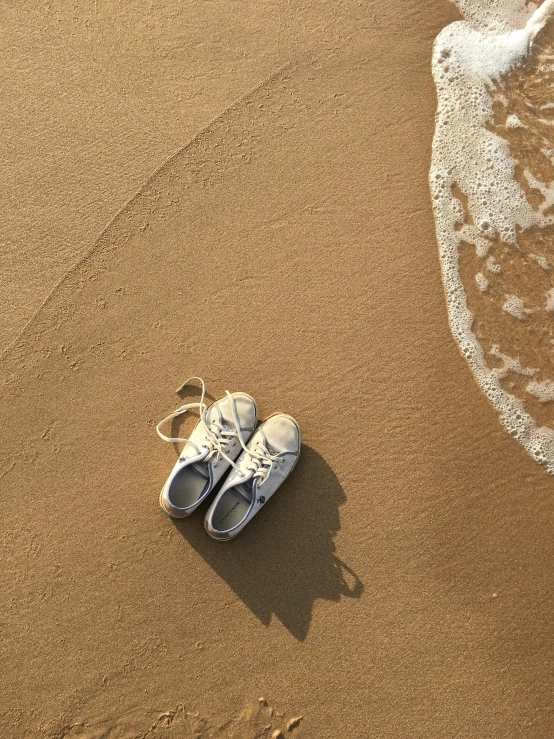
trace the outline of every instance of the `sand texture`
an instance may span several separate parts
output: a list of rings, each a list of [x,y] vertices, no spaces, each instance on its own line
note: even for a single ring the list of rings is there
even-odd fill
[[[48,264],[46,272],[18,249],[7,287],[7,339],[19,335],[2,360],[3,383],[0,470],[2,489],[2,673],[0,736],[12,739],[161,739],[287,737],[298,739],[421,739],[552,737],[552,666],[554,617],[552,479],[505,433],[450,336],[427,183],[436,101],[430,67],[432,39],[458,12],[445,2],[305,4],[162,3],[159,9],[127,0],[116,18],[98,3],[6,4],[0,13],[25,48],[5,47],[2,55],[18,68],[17,94],[9,99],[35,112],[8,123],[15,147],[3,176],[15,202],[0,206],[13,237]],[[263,417],[280,410],[292,413],[303,426],[303,455],[291,479],[235,542],[221,545],[206,538],[201,513],[175,523],[158,508],[158,494],[178,451],[158,440],[153,426],[180,402],[173,390],[190,374],[203,375],[215,399],[227,388],[254,394]],[[35,42],[54,88],[74,84],[81,97],[52,93],[36,76]],[[22,332],[17,333],[71,261],[85,253]],[[220,44],[199,46],[189,39],[209,5],[203,22]],[[50,24],[66,39],[61,57],[40,41]],[[92,65],[101,20],[105,61]],[[67,71],[73,55],[82,61],[82,73]],[[42,105],[49,112],[49,129],[37,114]],[[118,78],[119,92],[105,82],[110,74]],[[144,51],[141,76],[133,54]]]

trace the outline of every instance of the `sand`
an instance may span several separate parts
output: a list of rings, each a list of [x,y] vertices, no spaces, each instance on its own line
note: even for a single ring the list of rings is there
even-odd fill
[[[18,336],[4,356],[0,450],[3,511],[1,736],[97,739],[288,736],[303,739],[552,737],[554,722],[551,707],[554,610],[552,480],[501,427],[494,410],[479,391],[449,332],[427,181],[436,101],[430,69],[432,39],[458,15],[446,2],[320,6],[292,2],[249,8],[212,3],[203,21],[221,43],[216,47],[183,41],[207,6],[166,0],[158,10],[126,1],[121,16],[109,18],[103,3],[81,7],[4,8],[5,25],[39,47],[51,24],[70,39],[60,57],[53,46],[41,48],[53,87],[74,84],[80,95],[66,115],[70,92],[56,95],[36,78],[33,49],[3,48],[20,74],[17,101],[36,112],[8,122],[20,170],[5,169],[5,187],[17,187],[8,220],[15,239],[50,265],[49,272],[17,250],[21,265],[5,278],[10,299],[5,340]],[[153,426],[180,402],[173,390],[190,374],[203,375],[214,398],[228,388],[254,394],[263,417],[281,409],[298,417],[303,429],[304,454],[289,482],[235,542],[221,545],[205,537],[201,515],[174,523],[158,509],[158,493],[177,452],[157,439]],[[119,91],[107,90],[105,63],[92,67],[93,18],[100,23]],[[117,53],[146,38],[140,89],[134,87],[135,57]],[[69,263],[84,254],[21,333],[17,334]],[[210,80],[189,85],[190,54]],[[80,59],[91,84],[66,73],[71,59]],[[50,133],[41,134],[40,106],[50,111]],[[31,144],[40,135],[41,160]]]

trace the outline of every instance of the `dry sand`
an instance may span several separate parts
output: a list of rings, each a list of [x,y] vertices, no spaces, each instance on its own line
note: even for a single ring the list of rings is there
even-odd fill
[[[127,0],[122,18],[103,19],[103,39],[109,40],[125,106],[89,61],[92,16],[106,12],[101,1],[88,6],[88,25],[80,6],[57,10],[57,28],[75,28],[61,58],[53,47],[41,49],[55,86],[66,84],[70,60],[80,58],[91,85],[76,75],[72,125],[64,131],[66,95],[55,96],[36,78],[34,52],[4,47],[3,57],[22,56],[17,98],[23,107],[49,110],[49,134],[35,118],[10,121],[14,148],[4,185],[16,188],[7,223],[17,237],[53,266],[46,274],[23,255],[20,280],[6,278],[7,290],[24,301],[9,314],[5,337],[13,336],[68,261],[90,248],[3,357],[4,390],[0,450],[3,510],[1,737],[113,738],[270,737],[280,729],[293,739],[552,737],[552,632],[554,621],[552,479],[505,433],[449,334],[427,183],[435,99],[429,64],[433,38],[457,14],[446,2],[310,6],[295,2],[249,6],[209,3],[221,49],[190,45],[161,62],[155,51],[171,47],[177,25],[187,34],[207,5],[166,0],[161,11],[144,11],[150,51],[142,61],[149,91],[135,97],[132,58],[119,61],[118,47],[142,41],[138,4]],[[157,439],[153,425],[179,402],[172,390],[191,373],[202,374],[215,398],[227,388],[255,394],[263,416],[280,409],[294,414],[303,426],[304,454],[290,481],[238,540],[226,546],[207,539],[199,516],[174,524],[158,508],[158,493],[177,452]],[[23,10],[14,2],[1,12],[26,40],[44,33],[47,8]],[[212,79],[199,98],[187,84],[190,54]],[[123,206],[139,183],[180,144],[182,148]],[[231,80],[229,58],[244,51],[244,65]],[[24,142],[34,126],[43,159]],[[95,243],[95,236],[119,207],[116,217]],[[54,165],[61,145],[67,156]],[[186,102],[173,102],[176,87]]]

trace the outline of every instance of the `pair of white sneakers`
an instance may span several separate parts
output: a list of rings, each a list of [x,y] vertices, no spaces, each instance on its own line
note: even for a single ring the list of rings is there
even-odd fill
[[[231,470],[206,515],[204,523],[206,531],[214,540],[226,541],[234,538],[247,524],[276,491],[292,471],[300,455],[301,433],[299,425],[291,416],[281,413],[273,415],[256,428],[258,421],[257,405],[254,399],[246,393],[228,393],[208,407],[205,402],[205,384],[201,377],[191,377],[179,388],[178,392],[193,380],[198,380],[202,386],[201,401],[183,405],[159,423],[156,428],[159,435],[164,441],[186,443],[160,494],[160,506],[166,514],[174,518],[186,518],[207,498],[227,471]],[[166,422],[194,408],[199,410],[200,418],[189,439],[167,437],[160,429]]]

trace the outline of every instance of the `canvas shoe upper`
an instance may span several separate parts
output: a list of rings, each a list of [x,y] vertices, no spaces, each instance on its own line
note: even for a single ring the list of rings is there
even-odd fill
[[[204,501],[240,453],[244,444],[250,437],[257,423],[257,407],[253,398],[245,393],[231,393],[227,391],[226,396],[216,401],[208,408],[204,402],[205,386],[202,378],[189,378],[182,387],[194,379],[200,380],[202,387],[202,394],[200,402],[185,404],[158,424],[157,431],[161,438],[170,442],[183,442],[185,445],[160,494],[160,504],[165,513],[173,517],[179,518],[188,516]],[[199,408],[200,418],[189,439],[166,437],[160,428],[167,422],[193,408]]]
[[[269,418],[255,431],[250,440],[209,509],[205,518],[205,529],[212,538],[224,541],[235,537],[275,492],[292,471],[299,457],[301,444],[301,432],[297,423],[290,415],[278,414]]]

